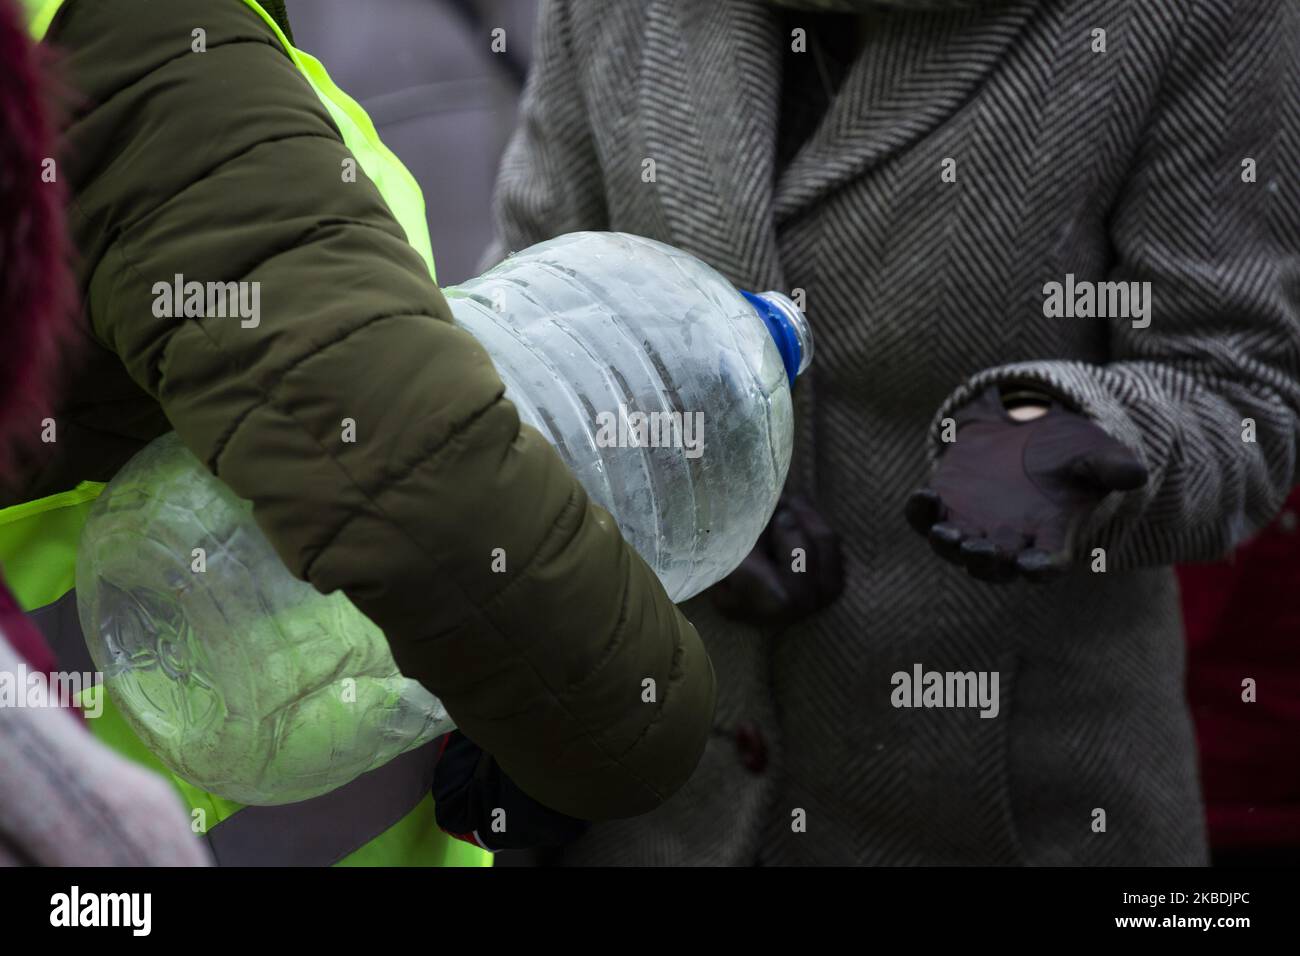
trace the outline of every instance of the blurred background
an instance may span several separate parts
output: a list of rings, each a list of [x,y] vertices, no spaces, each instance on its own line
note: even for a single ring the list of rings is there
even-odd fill
[[[477,265],[491,238],[491,194],[498,164],[514,125],[517,104],[531,57],[537,0],[364,0],[289,0],[287,5],[297,46],[321,59],[338,85],[359,101],[372,118],[383,140],[405,163],[423,187],[440,285],[451,285],[477,274]],[[492,51],[493,29],[504,29],[505,52]]]

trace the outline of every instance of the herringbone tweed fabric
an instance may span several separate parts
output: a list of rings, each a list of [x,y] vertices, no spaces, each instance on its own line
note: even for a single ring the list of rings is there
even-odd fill
[[[718,620],[699,599],[686,607],[714,655],[721,688],[717,735],[694,779],[670,804],[642,819],[598,826],[565,856],[570,863],[1197,864],[1206,858],[1193,741],[1184,697],[1182,632],[1171,562],[1217,556],[1273,514],[1293,481],[1300,399],[1300,4],[1286,0],[1018,0],[969,11],[873,13],[865,46],[818,131],[779,174],[773,162],[785,35],[773,8],[757,0],[553,0],[545,5],[537,66],[499,187],[500,228],[507,249],[576,229],[616,229],[652,236],[696,253],[746,289],[802,289],[817,339],[814,375],[799,385],[800,437],[792,476],[845,537],[849,586],[834,608],[783,634],[764,634]],[[1080,549],[1106,548],[1106,572],[1082,570],[1050,586],[988,586],[937,560],[900,516],[904,500],[929,474],[937,417],[987,383],[1034,379],[1063,394],[1142,455],[1152,475],[1145,490],[1111,498]],[[969,709],[894,709],[889,677],[918,663],[937,671],[999,671],[1001,712],[991,720]],[[1044,283],[1077,279],[1152,282],[1153,321],[1044,318]],[[771,750],[765,770],[746,770],[730,736],[744,719],[760,725]],[[956,160],[956,182],[943,182],[944,160]],[[1243,182],[1245,160],[1256,161],[1257,182]],[[1243,441],[1243,419],[1254,419],[1256,441]],[[791,827],[798,810],[806,811],[806,833]]]

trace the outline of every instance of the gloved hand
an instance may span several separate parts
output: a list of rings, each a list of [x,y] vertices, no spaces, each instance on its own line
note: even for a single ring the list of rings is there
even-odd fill
[[[556,847],[570,843],[585,832],[589,823],[552,810],[535,801],[516,786],[499,767],[493,758],[457,730],[444,737],[435,769],[432,791],[435,802],[435,816],[439,828],[456,838],[491,851]]]
[[[977,579],[1001,582],[1021,576],[1038,581],[1063,573],[1071,562],[1076,533],[1108,493],[1136,489],[1147,483],[1147,469],[1129,447],[1111,437],[1085,416],[1068,409],[1051,396],[1042,396],[1043,414],[1020,422],[1007,409],[997,387],[991,387],[956,414],[956,439],[942,455],[929,486],[912,494],[904,509],[909,522],[945,560],[962,565]]]
[[[725,617],[758,626],[787,626],[828,606],[844,589],[844,568],[839,538],[806,498],[783,494],[771,519],[754,547],[737,569],[708,591],[714,605]],[[804,570],[794,571],[794,548],[803,548]]]

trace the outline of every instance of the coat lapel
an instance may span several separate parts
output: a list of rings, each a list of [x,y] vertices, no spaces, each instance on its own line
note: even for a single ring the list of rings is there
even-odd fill
[[[866,16],[867,40],[821,124],[780,177],[772,210],[778,223],[799,214],[836,189],[887,161],[930,133],[960,109],[1004,57],[1032,14],[1038,0],[1018,0],[983,11],[914,12],[884,11]]]
[[[784,282],[778,259],[772,211],[781,61],[779,18],[768,6],[748,0],[652,0],[647,7],[645,43],[640,75],[639,120],[650,158],[656,159],[657,200],[675,240],[742,285],[782,288]]]
[[[776,228],[838,189],[909,148],[962,108],[1007,54],[1038,5],[1038,0],[1006,0],[983,10],[922,12],[891,10],[866,15],[869,28],[866,44],[814,135],[778,178],[775,158],[783,53],[790,41],[776,7],[762,0],[650,0],[646,7],[644,43],[639,73],[638,118],[648,157],[656,161],[657,203],[675,242],[705,259],[740,284],[784,287]]]

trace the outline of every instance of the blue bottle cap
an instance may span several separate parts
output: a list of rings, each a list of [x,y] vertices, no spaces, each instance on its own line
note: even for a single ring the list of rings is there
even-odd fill
[[[754,308],[767,327],[777,347],[791,386],[798,375],[809,366],[812,356],[812,333],[806,319],[793,301],[783,294],[771,291],[758,294],[738,290]]]

